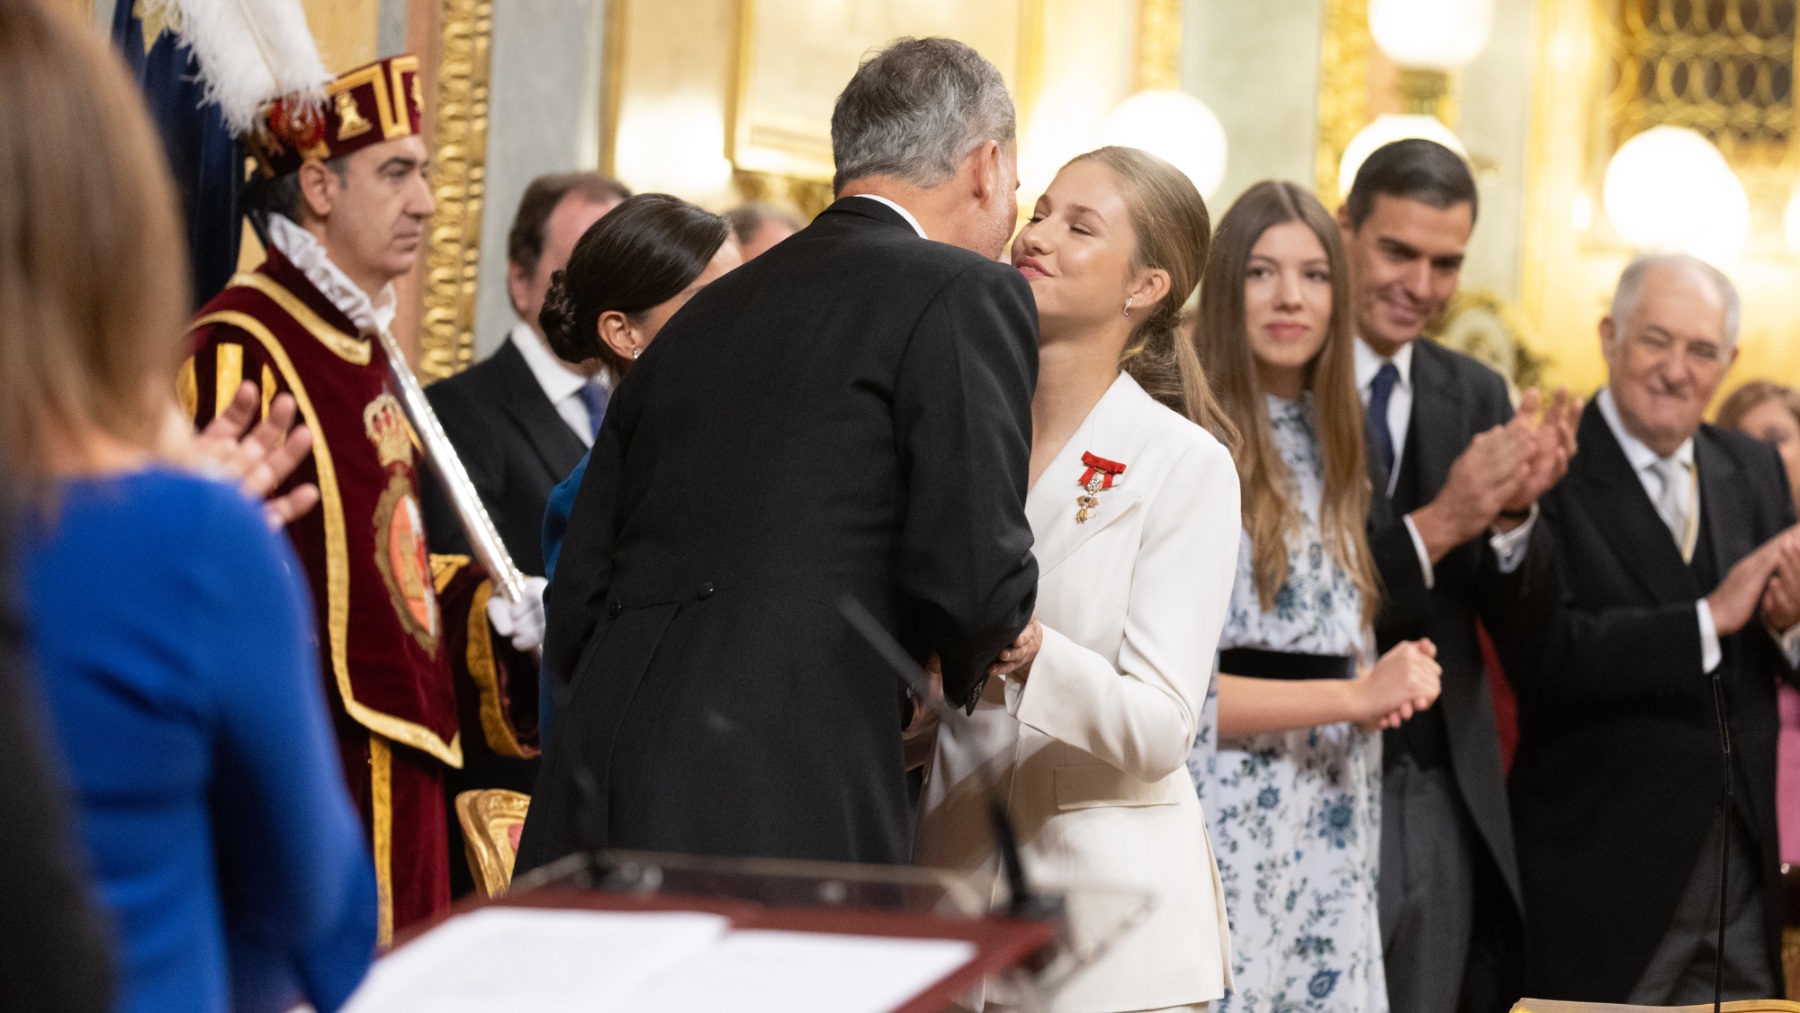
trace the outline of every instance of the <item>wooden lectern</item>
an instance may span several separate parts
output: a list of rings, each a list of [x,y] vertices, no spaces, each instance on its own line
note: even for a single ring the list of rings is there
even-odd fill
[[[1713,1003],[1676,1007],[1648,1006],[1549,1000],[1522,999],[1512,1007],[1512,1013],[1713,1013]],[[1723,1003],[1719,1008],[1722,1013],[1800,1013],[1800,1003],[1785,1000],[1772,999],[1768,1000],[1743,1000]]]

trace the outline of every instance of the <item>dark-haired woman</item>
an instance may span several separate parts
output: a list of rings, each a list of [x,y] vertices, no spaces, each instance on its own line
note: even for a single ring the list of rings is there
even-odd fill
[[[697,291],[743,262],[725,219],[666,194],[650,193],[630,197],[586,231],[573,250],[567,268],[554,276],[538,321],[553,351],[566,362],[600,361],[618,383],[664,325]],[[546,576],[553,576],[567,523],[589,460],[585,454],[569,477],[553,489],[547,504],[543,538]]]
[[[1116,883],[1144,890],[1155,898],[1147,920],[1074,977],[1050,1003],[1053,1010],[1108,1011],[1201,1010],[1229,983],[1229,943],[1203,811],[1183,766],[1204,701],[1229,590],[1238,536],[1237,477],[1222,437],[1229,437],[1190,345],[1179,339],[1179,310],[1199,280],[1211,237],[1207,209],[1192,183],[1171,165],[1136,149],[1111,147],[1077,157],[1057,174],[1013,245],[1013,261],[1031,285],[1041,325],[1027,504],[1039,568],[1038,619],[1000,661],[1036,656],[1013,673],[991,679],[969,720],[940,728],[924,791],[917,856],[920,863],[999,875],[984,807],[988,783],[997,770],[1030,870],[1051,884]],[[1102,929],[1090,909],[1072,908],[1071,929],[1078,940]]]
[[[1266,181],[1248,190],[1222,219],[1202,290],[1197,330],[1200,355],[1219,400],[1243,437],[1237,459],[1244,529],[1219,663],[1215,759],[1207,721],[1191,765],[1210,813],[1234,940],[1234,988],[1221,1009],[1383,1012],[1388,1009],[1377,908],[1381,728],[1430,705],[1438,693],[1438,669],[1429,643],[1401,643],[1367,669],[1379,590],[1365,535],[1371,496],[1353,367],[1346,265],[1336,226],[1319,201],[1294,184]]]
[[[725,219],[666,194],[650,193],[630,197],[589,228],[576,245],[566,268],[554,276],[538,321],[552,350],[566,362],[600,361],[616,383],[623,380],[636,359],[673,315],[701,289],[743,262]],[[553,577],[569,519],[592,452],[551,493],[547,502],[543,536],[546,577]],[[541,679],[539,704],[540,740],[547,743],[555,712],[551,679]]]

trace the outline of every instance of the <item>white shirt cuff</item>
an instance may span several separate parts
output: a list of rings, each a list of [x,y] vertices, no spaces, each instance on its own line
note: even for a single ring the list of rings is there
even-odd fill
[[[1707,601],[1703,597],[1696,604],[1701,642],[1703,673],[1710,674],[1722,661],[1722,652],[1716,626]]]
[[[1409,513],[1403,517],[1403,522],[1411,538],[1422,571],[1424,587],[1428,590],[1434,589],[1435,575],[1429,552]]]
[[[1496,555],[1499,573],[1510,574],[1516,571],[1522,563],[1526,555],[1530,534],[1539,516],[1538,504],[1532,503],[1528,516],[1521,524],[1507,532],[1493,531],[1488,542]]]
[[[1010,714],[1016,716],[1025,687],[1025,682],[1005,676],[1001,676],[1006,710]]]

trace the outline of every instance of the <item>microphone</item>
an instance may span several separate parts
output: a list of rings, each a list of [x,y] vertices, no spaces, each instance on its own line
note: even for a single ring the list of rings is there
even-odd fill
[[[988,803],[988,813],[997,851],[1008,883],[1010,897],[1005,914],[1027,920],[1053,920],[1061,917],[1065,909],[1065,898],[1059,894],[1040,893],[1031,886],[1019,849],[1016,829],[1001,796],[995,773],[987,769],[984,787]],[[968,720],[967,716],[932,693],[928,679],[914,660],[879,621],[852,595],[846,594],[839,598],[837,612],[904,682],[946,724]]]

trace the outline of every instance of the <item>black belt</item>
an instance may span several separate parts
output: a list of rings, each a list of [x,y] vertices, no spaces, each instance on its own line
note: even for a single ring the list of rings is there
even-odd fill
[[[1345,655],[1328,655],[1282,652],[1251,648],[1232,648],[1220,652],[1219,671],[1225,674],[1253,678],[1283,680],[1352,679],[1357,675],[1356,657]]]

